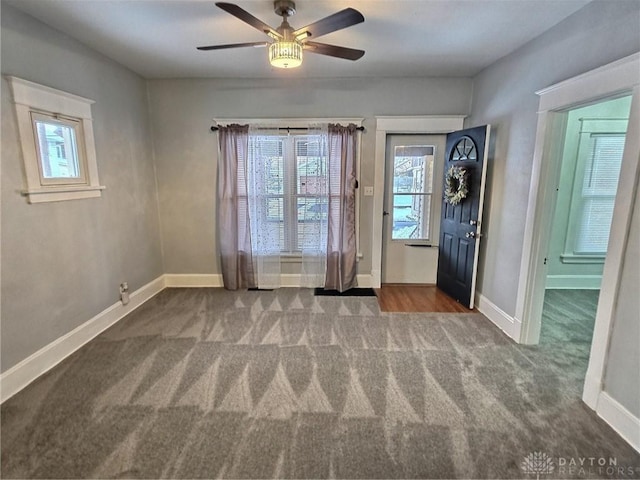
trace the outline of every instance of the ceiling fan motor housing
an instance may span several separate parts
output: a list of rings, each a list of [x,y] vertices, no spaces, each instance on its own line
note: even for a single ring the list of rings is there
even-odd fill
[[[296,13],[295,2],[288,0],[275,0],[274,3],[274,10],[277,15],[284,17],[290,17]]]

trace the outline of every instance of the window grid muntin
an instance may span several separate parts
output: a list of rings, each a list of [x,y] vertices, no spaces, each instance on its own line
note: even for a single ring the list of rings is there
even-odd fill
[[[451,152],[450,161],[477,161],[477,149],[475,143],[472,138],[467,136],[464,136],[458,140]]]

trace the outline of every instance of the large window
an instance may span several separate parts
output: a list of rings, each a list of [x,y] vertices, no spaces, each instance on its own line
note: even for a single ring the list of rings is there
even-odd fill
[[[327,181],[326,146],[317,136],[304,134],[297,135],[267,135],[251,136],[249,146],[249,156],[256,158],[256,180],[264,184],[255,188],[259,204],[264,207],[256,209],[254,214],[264,216],[259,219],[262,226],[267,226],[268,231],[263,231],[259,234],[269,237],[278,243],[281,252],[285,253],[296,254],[309,247],[317,245],[319,237],[326,236],[326,224],[329,195]]]

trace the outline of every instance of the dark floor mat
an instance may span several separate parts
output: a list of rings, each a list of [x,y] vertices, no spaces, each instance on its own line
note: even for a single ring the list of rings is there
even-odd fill
[[[315,288],[314,293],[315,296],[366,296],[364,297],[377,296],[372,288],[352,288],[343,292],[340,292],[336,290],[328,290],[321,288]]]

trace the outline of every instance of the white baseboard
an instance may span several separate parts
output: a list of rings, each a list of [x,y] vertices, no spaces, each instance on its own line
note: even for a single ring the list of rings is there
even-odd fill
[[[223,287],[222,274],[164,274],[165,287]],[[300,287],[301,283],[301,278],[300,274],[281,274],[281,287]],[[366,288],[372,285],[371,275],[357,275],[357,282],[359,287]]]
[[[379,270],[373,270],[371,271],[370,280],[371,284],[370,287],[373,288],[380,288],[381,286],[381,271]]]
[[[165,286],[163,275],[131,293],[129,303],[125,306],[119,301],[76,328],[42,348],[0,375],[0,403],[13,396],[41,375],[46,372],[129,313],[163,290]]]
[[[515,318],[509,315],[488,299],[478,292],[476,294],[476,307],[480,313],[484,315],[516,342],[519,342],[521,329],[521,322]]]
[[[614,399],[606,392],[602,391],[599,396],[596,413],[608,424],[626,441],[637,451],[640,452],[640,420]]]
[[[166,287],[192,287],[196,288],[200,287],[223,287],[222,274],[165,274],[164,277]]]
[[[600,395],[602,391],[602,385],[601,378],[593,375],[588,368],[585,377],[585,382],[584,382],[582,399],[585,404],[594,411],[597,410],[597,407]]]
[[[592,290],[599,290],[602,282],[602,275],[548,275],[546,279],[545,288],[548,289],[569,289]]]

